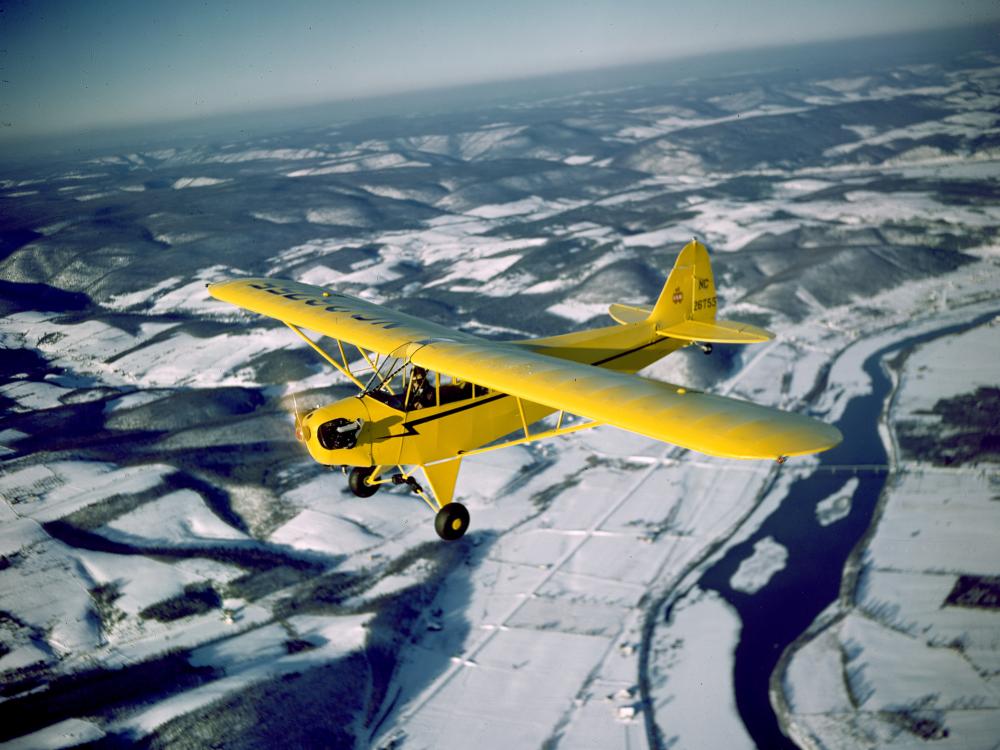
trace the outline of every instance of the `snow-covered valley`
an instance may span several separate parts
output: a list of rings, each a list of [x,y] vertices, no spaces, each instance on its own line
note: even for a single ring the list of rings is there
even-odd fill
[[[13,747],[128,746],[547,747],[766,747],[761,728],[746,723],[746,691],[764,702],[763,719],[804,747],[994,747],[1000,638],[996,600],[998,327],[990,319],[1000,312],[999,59],[992,50],[957,50],[882,62],[787,60],[756,72],[722,72],[418,116],[329,122],[260,136],[162,143],[28,163],[11,159],[0,183],[0,742]],[[606,426],[465,459],[455,494],[472,512],[472,529],[460,543],[439,542],[426,506],[400,488],[358,499],[340,476],[313,463],[294,439],[293,400],[308,409],[354,392],[284,326],[210,299],[205,283],[234,275],[273,275],[323,285],[490,339],[526,338],[604,325],[609,303],[651,304],[680,247],[695,235],[711,250],[722,317],[769,327],[777,339],[756,347],[718,346],[709,358],[691,346],[643,371],[645,376],[840,421],[877,389],[866,364],[879,352],[928,336],[885,357],[890,397],[867,414],[876,438],[840,461],[739,462],[708,458]],[[778,667],[751,691],[741,683],[753,611],[793,581],[820,581],[834,581],[829,598],[807,586],[793,591],[818,609],[772,653]],[[828,571],[825,545],[874,510],[861,542]],[[787,610],[776,606],[754,620],[779,633]]]

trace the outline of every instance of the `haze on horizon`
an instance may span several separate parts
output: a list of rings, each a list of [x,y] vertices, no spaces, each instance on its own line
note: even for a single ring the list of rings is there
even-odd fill
[[[287,6],[258,0],[230,4],[181,1],[165,5],[112,0],[87,3],[62,1],[0,3],[0,24],[6,41],[0,52],[0,142],[292,106],[621,65],[702,54],[995,22],[1000,20],[1000,6],[991,0],[946,3],[935,0],[845,0],[841,3],[710,0],[699,4],[648,0],[596,0],[592,2],[512,0],[502,6],[452,0],[355,2],[307,0]]]

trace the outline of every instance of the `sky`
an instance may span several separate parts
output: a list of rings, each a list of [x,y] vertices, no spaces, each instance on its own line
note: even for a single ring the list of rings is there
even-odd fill
[[[506,0],[499,2],[472,0],[308,0],[284,3],[258,0],[215,2],[60,1],[0,2],[0,141],[364,97],[735,50],[1000,21],[1000,3],[995,0],[685,0]]]

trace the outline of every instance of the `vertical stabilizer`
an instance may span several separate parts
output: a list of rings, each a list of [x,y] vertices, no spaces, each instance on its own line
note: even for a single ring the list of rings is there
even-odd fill
[[[681,251],[657,301],[649,317],[650,321],[655,322],[658,328],[668,327],[686,320],[714,322],[716,317],[716,293],[711,265],[706,247],[696,239],[692,239]]]

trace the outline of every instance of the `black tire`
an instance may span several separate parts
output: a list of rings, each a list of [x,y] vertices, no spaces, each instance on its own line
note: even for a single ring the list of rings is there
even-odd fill
[[[457,502],[453,502],[446,505],[435,515],[435,529],[440,538],[447,541],[453,541],[462,537],[469,527],[470,515],[465,506]]]
[[[373,496],[380,488],[380,484],[368,484],[364,481],[374,472],[374,467],[356,467],[351,470],[348,479],[348,485],[350,489],[356,496],[364,498]]]

